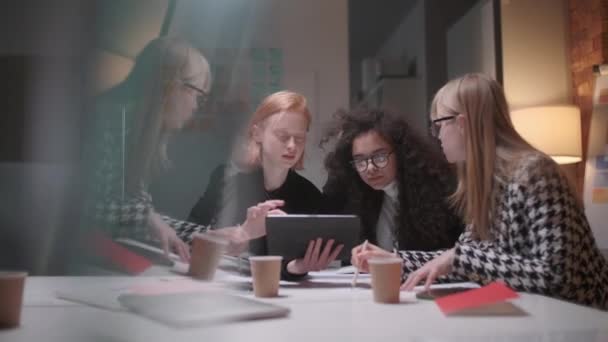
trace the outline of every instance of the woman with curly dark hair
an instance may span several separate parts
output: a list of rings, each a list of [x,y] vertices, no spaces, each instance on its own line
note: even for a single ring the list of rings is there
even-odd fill
[[[328,179],[323,189],[327,202],[327,210],[331,212],[353,213],[360,216],[362,223],[362,234],[361,241],[366,240],[386,250],[417,250],[428,251],[452,246],[464,228],[462,222],[449,207],[447,196],[453,191],[455,174],[437,147],[423,138],[403,119],[381,109],[360,108],[349,112],[339,111],[333,126],[328,131],[321,143],[335,142],[334,150],[327,154],[324,165],[328,171]]]

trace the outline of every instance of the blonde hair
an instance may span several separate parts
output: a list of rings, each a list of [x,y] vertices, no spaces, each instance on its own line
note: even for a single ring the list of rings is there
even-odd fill
[[[150,41],[136,57],[134,66],[125,80],[101,96],[109,98],[111,102],[121,103],[123,112],[128,111],[129,118],[133,123],[127,147],[128,155],[126,179],[127,188],[129,192],[137,191],[142,181],[144,182],[154,173],[166,167],[170,164],[167,154],[168,139],[171,133],[164,125],[164,116],[166,112],[167,100],[181,81],[198,86],[205,91],[209,91],[211,84],[211,76],[209,64],[203,55],[184,40],[172,37],[161,37]]]
[[[481,239],[490,239],[490,227],[495,211],[496,180],[508,175],[514,160],[519,156],[532,152],[540,153],[521,137],[512,124],[503,89],[499,83],[481,74],[468,74],[447,83],[436,94],[431,105],[431,117],[436,119],[438,103],[447,110],[449,115],[463,115],[465,119],[465,136],[466,162],[458,164],[458,187],[450,197],[451,202],[470,226],[474,237]]]
[[[308,131],[312,117],[307,105],[307,101],[305,97],[298,93],[290,91],[282,91],[271,94],[264,99],[253,114],[247,126],[244,136],[244,141],[239,145],[233,158],[238,167],[248,170],[258,167],[261,163],[261,147],[259,143],[254,140],[254,130],[256,125],[260,125],[268,118],[278,113],[287,112],[296,113],[304,116],[307,121],[307,131]],[[304,151],[301,157],[296,163],[293,168],[297,170],[303,169]]]

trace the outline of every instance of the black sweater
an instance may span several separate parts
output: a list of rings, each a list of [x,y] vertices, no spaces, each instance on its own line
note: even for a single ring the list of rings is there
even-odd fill
[[[232,226],[244,222],[247,208],[267,200],[274,199],[284,200],[285,204],[280,209],[290,214],[317,214],[321,209],[322,196],[320,191],[309,181],[294,171],[290,170],[284,183],[278,189],[271,191],[265,191],[262,169],[258,169],[248,173],[240,172],[235,175],[224,177],[226,167],[222,165],[214,170],[204,194],[192,209],[189,216],[189,221],[203,225],[210,225],[214,227],[221,227]]]
[[[279,188],[272,191],[265,191],[262,169],[257,169],[249,173],[242,172],[229,176],[225,176],[226,166],[220,165],[213,172],[206,190],[204,194],[192,209],[189,216],[189,221],[202,225],[210,225],[214,228],[233,226],[244,222],[248,208],[266,200],[275,199],[283,200],[285,204],[280,209],[289,214],[315,214],[321,211],[323,197],[320,191],[309,181],[294,171],[290,170],[285,181]],[[264,237],[250,241],[250,251],[254,254],[263,255],[267,254],[266,238]],[[288,279],[300,278],[286,272],[286,261],[283,268],[283,278]]]

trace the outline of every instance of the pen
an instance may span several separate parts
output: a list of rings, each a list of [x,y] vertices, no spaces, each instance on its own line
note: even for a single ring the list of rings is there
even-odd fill
[[[354,274],[351,284],[352,288],[356,287],[357,281],[359,274],[359,268],[357,267]],[[367,248],[368,244],[368,240],[365,240],[362,246],[362,250],[365,251]]]

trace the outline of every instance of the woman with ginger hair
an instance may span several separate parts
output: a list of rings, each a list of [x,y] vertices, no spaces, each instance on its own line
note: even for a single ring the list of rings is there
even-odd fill
[[[189,218],[192,222],[215,227],[229,226],[243,221],[246,208],[259,202],[270,200],[281,200],[285,203],[280,209],[289,214],[312,214],[320,212],[323,198],[321,192],[308,180],[295,171],[302,169],[307,135],[312,118],[305,97],[297,93],[289,91],[281,91],[267,96],[253,114],[246,128],[242,143],[238,144],[231,162],[236,169],[236,173],[229,172],[228,167],[220,166],[214,171],[204,194],[192,209]],[[284,278],[293,278],[311,271],[325,268],[341,252],[342,246],[334,246],[333,240],[325,241],[319,239],[310,241],[305,258],[290,261],[284,265],[283,274]],[[265,238],[252,241],[252,251],[257,254],[266,254]]]

